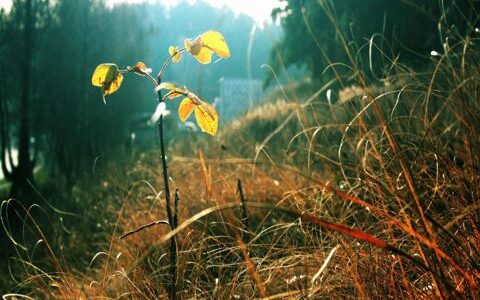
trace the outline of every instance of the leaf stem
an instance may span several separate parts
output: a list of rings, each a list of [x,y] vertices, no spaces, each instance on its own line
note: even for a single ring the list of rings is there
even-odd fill
[[[164,63],[160,71],[157,76],[157,79],[158,85],[161,84],[162,80],[162,77],[165,70],[168,65],[172,60],[174,56],[180,53],[185,51],[187,49],[185,48],[181,48],[176,51],[171,55],[170,56]],[[160,98],[161,100],[161,97]]]
[[[147,77],[153,82],[154,86],[155,87],[159,85],[159,84],[155,78],[148,73],[144,73],[140,74],[140,73],[134,71],[133,68],[129,67],[126,68],[128,69],[120,69],[118,70],[120,74],[134,73],[135,74],[139,76],[146,77]]]
[[[147,72],[146,76],[150,79],[151,79],[154,84],[154,87],[158,86],[159,84],[155,78],[149,74]]]

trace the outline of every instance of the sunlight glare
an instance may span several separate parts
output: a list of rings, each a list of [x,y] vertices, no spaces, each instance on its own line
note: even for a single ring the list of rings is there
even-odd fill
[[[5,9],[6,12],[9,12],[11,8],[12,4],[12,0],[0,0],[0,9]]]
[[[277,0],[267,0],[255,1],[223,0],[202,0],[212,6],[217,8],[228,7],[237,14],[241,13],[249,16],[253,18],[257,23],[261,23],[269,21],[272,9],[281,6],[281,2]],[[106,3],[108,5],[113,5],[122,3],[126,3],[159,2],[167,6],[167,7],[174,6],[180,3],[183,0],[159,0],[157,1],[153,0],[107,0]],[[188,0],[187,2],[193,4],[198,0]],[[1,2],[6,0],[0,0]]]
[[[249,16],[255,20],[259,24],[270,21],[272,9],[283,5],[279,0],[263,0],[254,2],[252,1],[228,0],[203,0],[203,1],[216,8],[228,7],[237,14],[241,13]],[[117,4],[126,3],[137,4],[146,2],[153,3],[159,2],[168,7],[175,6],[184,0],[105,0],[105,4],[110,7],[111,7]],[[12,5],[12,0],[0,0],[0,8],[2,8],[9,12]],[[193,4],[198,0],[187,0],[188,3]]]

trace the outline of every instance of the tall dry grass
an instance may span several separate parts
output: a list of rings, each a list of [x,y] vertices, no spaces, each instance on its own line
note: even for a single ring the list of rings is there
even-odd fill
[[[185,299],[254,299],[391,298],[425,299],[480,298],[480,244],[479,173],[480,159],[479,55],[477,34],[473,28],[467,36],[452,31],[442,54],[430,57],[431,65],[423,70],[414,70],[393,59],[382,68],[389,72],[380,80],[371,76],[368,62],[355,60],[361,55],[350,53],[352,72],[320,86],[308,82],[285,87],[264,104],[226,126],[216,142],[199,140],[178,141],[170,148],[171,187],[180,191],[178,242],[178,296]],[[143,154],[122,171],[110,172],[107,167],[100,183],[93,187],[90,179],[80,184],[74,194],[82,201],[91,198],[83,209],[96,217],[102,233],[92,237],[96,245],[88,244],[88,233],[74,232],[61,241],[50,240],[34,216],[27,215],[25,226],[32,236],[22,239],[30,245],[26,250],[17,244],[16,274],[11,275],[19,281],[7,299],[34,297],[64,299],[144,299],[167,298],[168,260],[166,238],[172,234],[162,221],[166,216],[161,198],[162,184],[157,152]],[[359,51],[370,51],[364,57],[373,60],[379,55],[389,61],[383,50],[370,39]],[[87,262],[77,262],[68,252],[78,253],[80,249],[92,258]],[[236,179],[240,179],[247,211],[243,211]],[[124,234],[147,224],[147,228],[120,238]],[[345,51],[353,51],[345,40]]]

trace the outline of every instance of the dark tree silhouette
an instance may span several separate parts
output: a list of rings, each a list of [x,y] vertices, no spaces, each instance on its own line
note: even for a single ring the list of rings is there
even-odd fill
[[[23,14],[21,24],[22,31],[21,56],[20,71],[21,69],[21,91],[18,122],[18,140],[17,144],[18,152],[18,162],[15,166],[11,157],[11,149],[8,135],[9,135],[6,121],[2,122],[2,168],[6,179],[12,182],[10,196],[17,196],[21,193],[27,191],[30,183],[33,183],[33,169],[35,164],[35,160],[32,156],[31,149],[31,122],[30,117],[31,111],[31,77],[32,49],[34,46],[34,36],[37,11],[39,6],[45,4],[41,1],[25,0],[21,7]],[[5,148],[8,148],[10,167],[10,171],[6,167]],[[6,107],[2,100],[2,115],[6,115]],[[15,3],[20,6],[20,2]]]
[[[456,26],[460,31],[473,30],[473,23],[466,23],[466,19],[476,18],[479,9],[478,4],[471,1],[448,1],[426,0],[422,1],[402,0],[334,0],[278,0],[284,3],[284,7],[276,9],[272,12],[272,16],[279,19],[284,30],[284,36],[271,55],[271,63],[278,70],[283,64],[287,66],[294,65],[306,66],[313,78],[318,80],[324,78],[323,74],[325,67],[333,62],[348,63],[346,52],[330,17],[325,11],[330,11],[336,25],[349,42],[350,51],[355,54],[365,45],[372,36],[376,35],[375,43],[390,57],[398,57],[402,63],[413,64],[425,63],[430,54],[430,50],[441,50],[443,46],[439,38],[439,21],[445,25],[442,30],[447,31]],[[360,53],[357,59],[367,61],[368,57]]]

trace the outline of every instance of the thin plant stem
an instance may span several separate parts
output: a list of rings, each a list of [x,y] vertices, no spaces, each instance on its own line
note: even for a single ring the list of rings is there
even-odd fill
[[[159,121],[159,135],[161,155],[162,165],[162,171],[164,184],[165,196],[166,204],[167,216],[170,226],[172,230],[174,229],[172,211],[171,212],[170,199],[170,191],[169,189],[167,164],[166,160],[164,140],[163,119],[163,115],[161,115]]]
[[[175,230],[175,226],[171,209],[170,204],[170,194],[169,190],[167,164],[165,154],[164,138],[163,125],[163,115],[161,115],[159,122],[159,134],[161,154],[163,178],[164,184],[166,205],[167,215],[171,230]],[[168,292],[170,300],[176,300],[176,242],[174,236],[170,240],[169,255],[170,253],[169,264],[169,283]],[[160,99],[162,99],[159,91],[159,95]]]
[[[175,218],[171,211],[170,201],[170,192],[168,178],[168,168],[167,164],[164,140],[163,119],[163,113],[160,117],[158,126],[159,132],[160,148],[161,152],[162,170],[164,185],[165,197],[168,222],[172,231],[176,229],[176,214],[177,208],[175,210]],[[177,260],[176,245],[176,241],[173,236],[170,241],[170,246],[169,250],[170,254],[169,269],[170,284],[168,289],[169,299],[174,300],[176,299],[176,286],[177,268],[176,264]],[[184,49],[180,49],[174,53],[166,60],[158,74],[156,82],[157,86],[161,84],[163,74],[167,66],[178,52],[184,51]],[[158,89],[157,94],[160,103],[165,102],[160,89]],[[178,207],[178,189],[175,193],[175,208]]]
[[[170,260],[169,273],[170,277],[169,298],[172,299],[177,299],[176,290],[177,292],[177,251],[176,238],[172,238],[170,241],[169,250]],[[174,197],[174,204],[173,219],[172,226],[173,226],[172,230],[176,229],[178,222],[178,204],[179,198],[178,189],[176,189]]]
[[[137,233],[153,226],[162,224],[163,225],[171,225],[165,220],[161,220],[157,221],[154,221],[147,224],[141,226],[135,229],[129,231],[125,233],[119,237],[120,240],[125,238],[133,234],[135,234]]]
[[[181,48],[174,52],[164,63],[159,73],[158,74],[157,79],[158,85],[161,84],[162,80],[162,77],[165,70],[168,65],[172,60],[174,56],[186,50],[186,48]],[[161,100],[161,97],[160,98]]]
[[[164,141],[163,118],[163,113],[159,120],[159,135],[161,155],[162,165],[162,171],[164,184],[167,216],[171,229],[174,230],[173,216],[170,205],[170,194],[168,178],[168,174]],[[182,48],[173,53],[165,62],[162,67],[158,74],[156,82],[157,86],[161,84],[162,80],[163,74],[166,68],[176,54],[185,50],[185,48]],[[160,103],[165,102],[165,100],[162,96],[161,90],[159,88],[157,92],[158,98]]]

